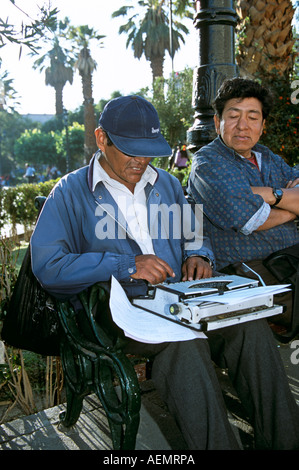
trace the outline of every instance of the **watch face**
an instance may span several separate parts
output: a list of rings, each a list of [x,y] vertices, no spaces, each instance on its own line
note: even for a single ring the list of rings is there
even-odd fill
[[[274,193],[275,197],[280,198],[282,198],[283,194],[283,191],[281,189],[277,189],[273,191],[275,192]]]
[[[279,188],[273,188],[273,194],[276,199],[275,203],[272,205],[276,206],[281,200],[283,196],[283,191]]]

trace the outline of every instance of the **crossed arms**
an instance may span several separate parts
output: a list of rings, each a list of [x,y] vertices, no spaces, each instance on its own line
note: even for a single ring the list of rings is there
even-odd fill
[[[258,227],[257,231],[270,229],[270,228],[295,220],[299,214],[299,187],[295,186],[299,184],[299,178],[294,179],[296,180],[289,181],[285,188],[282,188],[283,192],[283,196],[281,200],[277,205],[271,209],[268,219],[263,224]],[[275,197],[273,194],[271,187],[252,187],[251,188],[254,194],[260,195],[264,200],[267,203],[271,206],[275,203]]]

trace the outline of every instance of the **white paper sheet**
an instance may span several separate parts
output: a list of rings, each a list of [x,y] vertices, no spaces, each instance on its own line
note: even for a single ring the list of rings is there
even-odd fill
[[[224,292],[224,295],[213,294],[200,297],[200,302],[222,303],[225,304],[232,305],[240,303],[240,302],[253,297],[257,298],[268,294],[270,295],[274,295],[289,291],[290,290],[289,285],[272,285],[270,286],[256,287],[252,288],[238,289],[230,291]],[[198,298],[188,300],[188,304],[194,302],[198,303]]]
[[[148,312],[136,307],[131,304],[119,282],[112,276],[110,298],[110,308],[113,320],[124,332],[126,336],[141,342],[154,344],[156,343],[182,341],[191,340],[197,338],[206,338],[205,334],[191,329]]]

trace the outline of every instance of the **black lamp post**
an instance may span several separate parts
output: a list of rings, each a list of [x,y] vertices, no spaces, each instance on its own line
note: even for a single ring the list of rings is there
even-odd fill
[[[212,106],[217,90],[225,78],[229,78],[238,75],[237,68],[235,64],[235,44],[234,31],[237,21],[237,15],[233,5],[233,0],[196,0],[196,10],[194,22],[195,26],[198,30],[199,42],[199,59],[198,66],[194,72],[193,95],[193,106],[195,110],[194,116],[195,120],[193,125],[187,132],[187,140],[190,150],[194,152],[214,139],[216,137],[213,119],[214,112]]]

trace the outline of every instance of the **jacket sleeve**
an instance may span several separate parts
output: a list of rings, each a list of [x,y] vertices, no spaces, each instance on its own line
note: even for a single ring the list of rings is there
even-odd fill
[[[187,202],[184,197],[183,206],[183,219],[182,223],[183,231],[182,235],[183,243],[183,261],[185,261],[188,257],[196,255],[206,257],[212,262],[213,266],[215,266],[215,256],[213,252],[210,240],[204,233],[202,204],[197,204],[190,200]]]
[[[31,239],[31,259],[33,272],[43,287],[50,293],[58,298],[65,298],[75,294],[87,288],[97,282],[110,280],[112,274],[118,280],[127,280],[136,271],[134,255],[110,252],[82,252],[80,245],[81,228],[73,208],[68,207],[60,190],[56,188],[47,199],[41,212]]]

